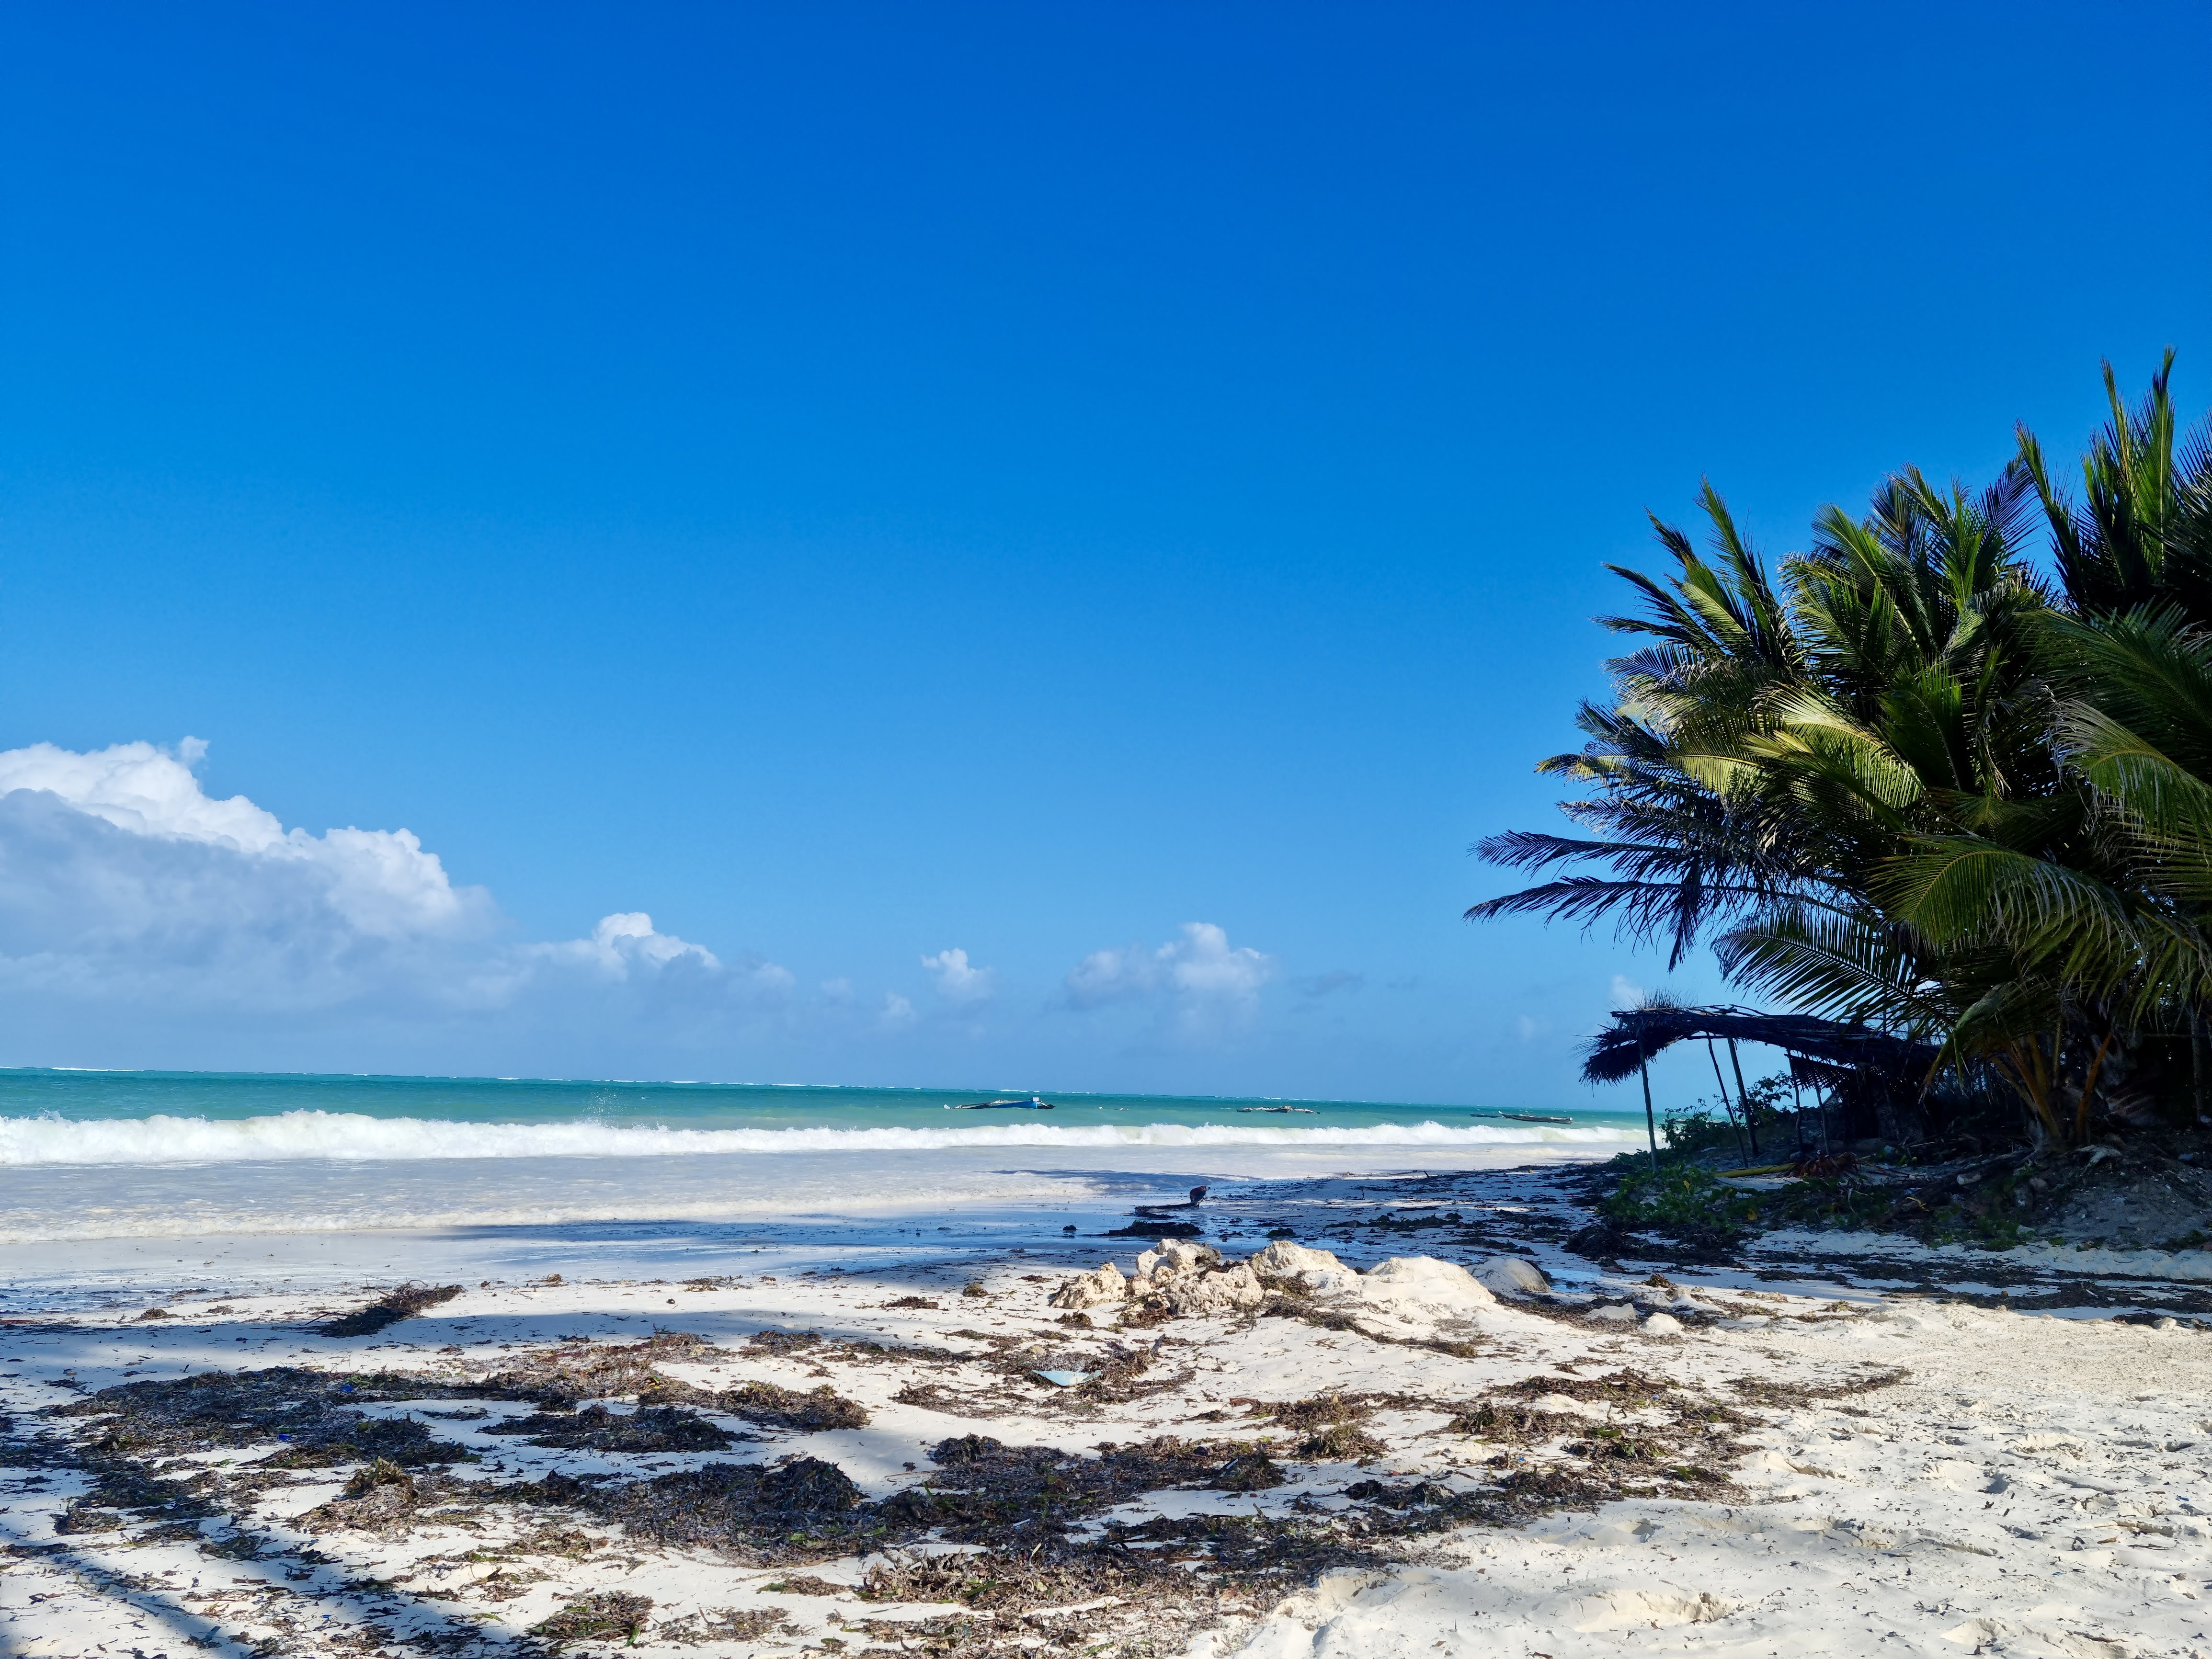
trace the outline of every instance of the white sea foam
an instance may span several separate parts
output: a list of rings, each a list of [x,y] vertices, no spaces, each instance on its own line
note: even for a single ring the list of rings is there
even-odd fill
[[[0,1117],[0,1167],[211,1164],[279,1160],[422,1160],[539,1158],[664,1158],[745,1153],[920,1152],[943,1149],[1279,1148],[1374,1148],[1598,1147],[1631,1143],[1633,1135],[1613,1126],[1461,1126],[1433,1121],[1358,1126],[1009,1124],[954,1127],[697,1129],[602,1122],[489,1123],[296,1110],[238,1120],[157,1115],[135,1119],[70,1120],[57,1116]]]

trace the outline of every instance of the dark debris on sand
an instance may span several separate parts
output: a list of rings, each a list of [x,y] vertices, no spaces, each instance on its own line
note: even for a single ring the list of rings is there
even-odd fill
[[[723,1449],[742,1439],[759,1438],[727,1431],[687,1410],[672,1407],[643,1407],[630,1413],[610,1413],[604,1405],[594,1404],[575,1412],[541,1411],[487,1425],[486,1432],[530,1437],[532,1443],[544,1448],[635,1453],[693,1452]]]
[[[851,1338],[829,1338],[817,1331],[775,1328],[755,1332],[746,1339],[747,1348],[779,1358],[804,1354],[810,1361],[866,1364],[891,1363],[928,1367],[946,1367],[967,1363],[970,1357],[941,1348],[876,1341]],[[950,1334],[986,1341],[994,1340],[979,1332],[957,1331]]]
[[[865,1409],[825,1384],[810,1391],[792,1390],[764,1382],[748,1381],[712,1396],[718,1409],[758,1424],[808,1432],[865,1427],[870,1419]]]
[[[650,1597],[618,1591],[605,1591],[577,1597],[532,1628],[530,1632],[557,1646],[574,1641],[593,1639],[619,1639],[633,1646],[644,1630],[653,1603]]]
[[[307,1368],[289,1366],[241,1373],[208,1372],[174,1380],[150,1379],[118,1385],[47,1411],[52,1418],[94,1419],[98,1427],[88,1449],[143,1459],[276,1442],[276,1449],[248,1467],[275,1470],[333,1467],[380,1457],[405,1466],[471,1461],[474,1454],[435,1437],[425,1424],[410,1417],[370,1416],[357,1407],[392,1393]]]
[[[459,1285],[435,1286],[410,1280],[356,1311],[327,1322],[315,1328],[320,1335],[337,1338],[351,1338],[376,1334],[396,1322],[417,1316],[426,1310],[459,1297],[463,1287]]]
[[[212,1526],[204,1549],[243,1558],[283,1553],[244,1528],[253,1498],[305,1469],[351,1468],[343,1490],[299,1519],[300,1529],[396,1536],[436,1522],[504,1513],[523,1536],[490,1555],[516,1560],[479,1592],[489,1601],[520,1592],[532,1552],[608,1561],[586,1526],[782,1572],[775,1587],[792,1595],[854,1594],[866,1603],[943,1604],[944,1614],[864,1620],[851,1633],[949,1659],[1039,1648],[1147,1644],[1170,1650],[1221,1618],[1259,1612],[1327,1568],[1372,1567],[1417,1559],[1426,1538],[1466,1524],[1500,1526],[1634,1496],[1741,1499],[1726,1474],[1759,1405],[1795,1403],[1747,1388],[1722,1401],[1626,1369],[1597,1377],[1537,1375],[1468,1401],[1394,1395],[1322,1395],[1285,1402],[1238,1401],[1265,1437],[1101,1442],[1091,1455],[969,1433],[940,1440],[916,1484],[872,1500],[833,1461],[808,1455],[652,1473],[502,1481],[459,1479],[453,1466],[474,1460],[414,1414],[368,1410],[420,1401],[500,1400],[535,1408],[484,1428],[554,1448],[612,1453],[714,1452],[743,1437],[705,1413],[808,1432],[865,1425],[866,1413],[829,1388],[799,1391],[759,1381],[711,1389],[671,1375],[665,1366],[735,1357],[694,1335],[665,1331],[635,1345],[572,1343],[517,1357],[489,1374],[325,1373],[301,1367],[124,1382],[47,1413],[77,1443],[52,1455],[92,1476],[92,1486],[62,1518],[64,1533]],[[1355,1462],[1384,1449],[1366,1425],[1382,1409],[1440,1413],[1439,1437],[1476,1437],[1494,1450],[1476,1477],[1452,1468],[1352,1481],[1330,1499],[1302,1497],[1264,1516],[1231,1498],[1285,1485],[1287,1463]],[[1042,1397],[1024,1378],[1051,1345],[980,1334],[981,1353],[913,1350],[923,1367],[981,1364],[994,1379],[974,1406],[1018,1389],[1070,1413],[1179,1383],[1159,1342],[1088,1352],[1091,1383]],[[577,1597],[534,1631],[542,1644],[623,1641],[653,1633],[645,1599],[602,1589]],[[763,1358],[874,1360],[903,1352],[781,1330],[746,1344]],[[782,1616],[697,1614],[665,1628],[669,1641],[754,1639]],[[1221,1492],[1220,1511],[1127,1523],[1115,1512],[1165,1490]],[[274,1448],[229,1471],[188,1470],[170,1460],[216,1448]],[[862,1553],[878,1558],[864,1585],[830,1585],[804,1569]],[[1604,1419],[1536,1406],[1553,1393],[1602,1408]],[[1900,1374],[1871,1373],[1821,1393],[1882,1387]],[[632,1400],[627,1413],[588,1401]]]
[[[635,1344],[612,1345],[580,1341],[532,1353],[471,1385],[445,1389],[449,1395],[531,1401],[544,1405],[572,1407],[589,1400],[631,1397],[675,1403],[691,1403],[688,1396],[706,1393],[665,1375],[659,1368],[668,1362],[705,1362],[727,1358],[726,1352],[690,1333],[657,1331],[650,1337]]]
[[[1297,1461],[1312,1462],[1358,1462],[1386,1455],[1387,1446],[1361,1426],[1378,1407],[1425,1404],[1403,1396],[1329,1393],[1290,1402],[1250,1402],[1253,1415],[1271,1419],[1277,1426],[1300,1436],[1289,1454]]]

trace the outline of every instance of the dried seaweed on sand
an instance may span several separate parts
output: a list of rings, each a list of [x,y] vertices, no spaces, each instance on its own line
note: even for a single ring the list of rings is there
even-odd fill
[[[505,1435],[530,1436],[533,1444],[548,1448],[638,1453],[719,1450],[748,1437],[732,1433],[687,1410],[671,1407],[647,1407],[629,1413],[611,1413],[605,1406],[595,1404],[573,1413],[540,1412],[510,1419],[487,1431]]]
[[[417,1316],[426,1310],[459,1297],[463,1287],[459,1285],[435,1286],[416,1281],[401,1285],[360,1310],[315,1327],[317,1333],[326,1337],[349,1338],[374,1334],[398,1322]]]
[[[764,1382],[748,1381],[712,1396],[714,1403],[721,1411],[757,1423],[809,1432],[865,1427],[870,1419],[866,1410],[825,1384],[809,1391],[793,1390]]]
[[[621,1591],[605,1591],[578,1597],[533,1627],[530,1632],[557,1645],[574,1641],[621,1638],[633,1644],[643,1630],[653,1604],[652,1598]]]

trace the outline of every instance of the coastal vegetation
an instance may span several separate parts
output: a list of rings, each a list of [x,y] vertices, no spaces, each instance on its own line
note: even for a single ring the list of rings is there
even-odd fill
[[[1730,984],[1765,1007],[1625,1009],[1592,1048],[1591,1076],[1632,1077],[1661,1047],[1702,1036],[1769,1042],[1791,1054],[1790,1084],[1809,1086],[1852,1130],[1900,1145],[2013,1139],[2056,1150],[2114,1132],[2168,1138],[2196,1128],[2212,1091],[2206,1024],[2212,1000],[2212,428],[2182,428],[2169,388],[2172,352],[2132,407],[2106,367],[2110,416],[2068,480],[2023,426],[2013,459],[1985,486],[1940,485],[1911,467],[1887,478],[1861,515],[1832,506],[1815,519],[1808,547],[1769,568],[1710,483],[1700,495],[1705,542],[1653,518],[1669,567],[1660,575],[1613,565],[1635,598],[1628,612],[1600,619],[1631,647],[1608,664],[1610,693],[1578,710],[1583,746],[1540,763],[1578,791],[1563,807],[1579,834],[1510,832],[1482,842],[1483,857],[1544,879],[1473,907],[1470,919],[1528,914],[1596,926],[1664,950],[1670,968],[1707,946]]]

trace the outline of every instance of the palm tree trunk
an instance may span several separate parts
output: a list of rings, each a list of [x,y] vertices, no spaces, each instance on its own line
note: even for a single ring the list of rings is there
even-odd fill
[[[2100,1045],[2085,1076],[2075,1114],[2075,1139],[2077,1143],[2086,1140],[2092,1098],[2100,1071],[2117,1032],[2110,1029]]]
[[[2207,1121],[2206,1102],[2205,1030],[2201,1011],[2192,1006],[2190,1017],[2191,1023],[2193,1097],[2194,1112],[2199,1125]]]
[[[2046,1066],[2039,1036],[2015,1041],[2003,1050],[2000,1070],[2023,1099],[2029,1111],[2032,1123],[2045,1146],[2058,1150],[2068,1145],[2065,1129],[2052,1104],[2053,1068]]]

